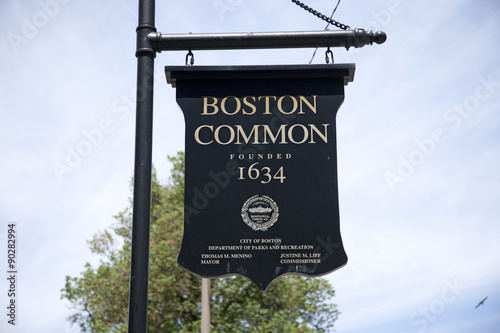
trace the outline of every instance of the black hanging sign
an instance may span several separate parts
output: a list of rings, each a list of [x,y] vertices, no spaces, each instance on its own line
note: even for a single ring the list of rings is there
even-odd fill
[[[346,264],[347,260],[340,235],[336,151],[336,114],[344,99],[344,85],[353,80],[355,64],[333,65],[225,66],[182,66],[166,67],[167,81],[177,88],[177,101],[184,113],[186,125],[185,148],[185,206],[184,235],[178,261],[179,265],[201,276],[211,278],[234,274],[249,277],[263,292],[278,276],[291,273],[314,276],[326,274]]]

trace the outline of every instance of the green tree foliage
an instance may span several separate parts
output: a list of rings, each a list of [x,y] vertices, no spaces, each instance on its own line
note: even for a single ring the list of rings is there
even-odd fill
[[[228,277],[212,281],[211,322],[213,332],[289,332],[294,333],[325,332],[332,328],[339,313],[331,302],[335,291],[325,279],[294,276],[285,276],[276,280],[266,292],[261,292],[250,280],[240,277]],[[184,157],[181,153],[171,159],[173,166],[170,184],[161,185],[154,173],[152,191],[148,325],[148,332],[199,332],[201,320],[201,279],[179,267],[176,262],[182,236],[184,181]],[[116,222],[111,228],[94,236],[88,243],[92,252],[101,255],[100,266],[94,269],[89,263],[79,277],[67,276],[61,298],[69,301],[76,312],[68,318],[71,322],[79,325],[82,332],[127,332],[128,297],[131,243],[131,207],[115,216]]]

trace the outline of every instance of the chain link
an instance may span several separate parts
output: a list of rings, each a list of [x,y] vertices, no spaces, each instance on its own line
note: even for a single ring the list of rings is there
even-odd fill
[[[333,25],[343,30],[350,30],[350,26],[341,23],[336,21],[329,17],[313,9],[301,2],[297,0],[290,0],[294,3],[312,14],[325,21],[332,25]]]

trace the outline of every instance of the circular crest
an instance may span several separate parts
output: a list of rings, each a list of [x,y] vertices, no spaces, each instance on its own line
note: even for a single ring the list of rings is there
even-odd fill
[[[246,200],[242,207],[241,211],[241,215],[244,222],[254,230],[266,231],[277,221],[279,214],[279,210],[277,204],[269,197],[264,195],[260,196],[256,195]]]

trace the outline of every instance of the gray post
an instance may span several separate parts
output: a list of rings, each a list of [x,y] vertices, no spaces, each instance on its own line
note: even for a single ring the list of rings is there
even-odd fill
[[[138,60],[137,79],[136,124],[135,158],[132,235],[131,266],[129,304],[129,318],[128,333],[145,333],[147,329],[148,283],[150,230],[151,186],[152,160],[152,138],[153,104],[154,60],[156,53],[146,35],[155,31],[155,0],[139,0],[139,20],[137,30],[137,47],[136,56]]]
[[[210,309],[211,287],[211,280],[207,278],[202,278],[202,303],[201,311],[202,309],[201,320],[201,333],[210,333],[210,328],[211,316]]]

